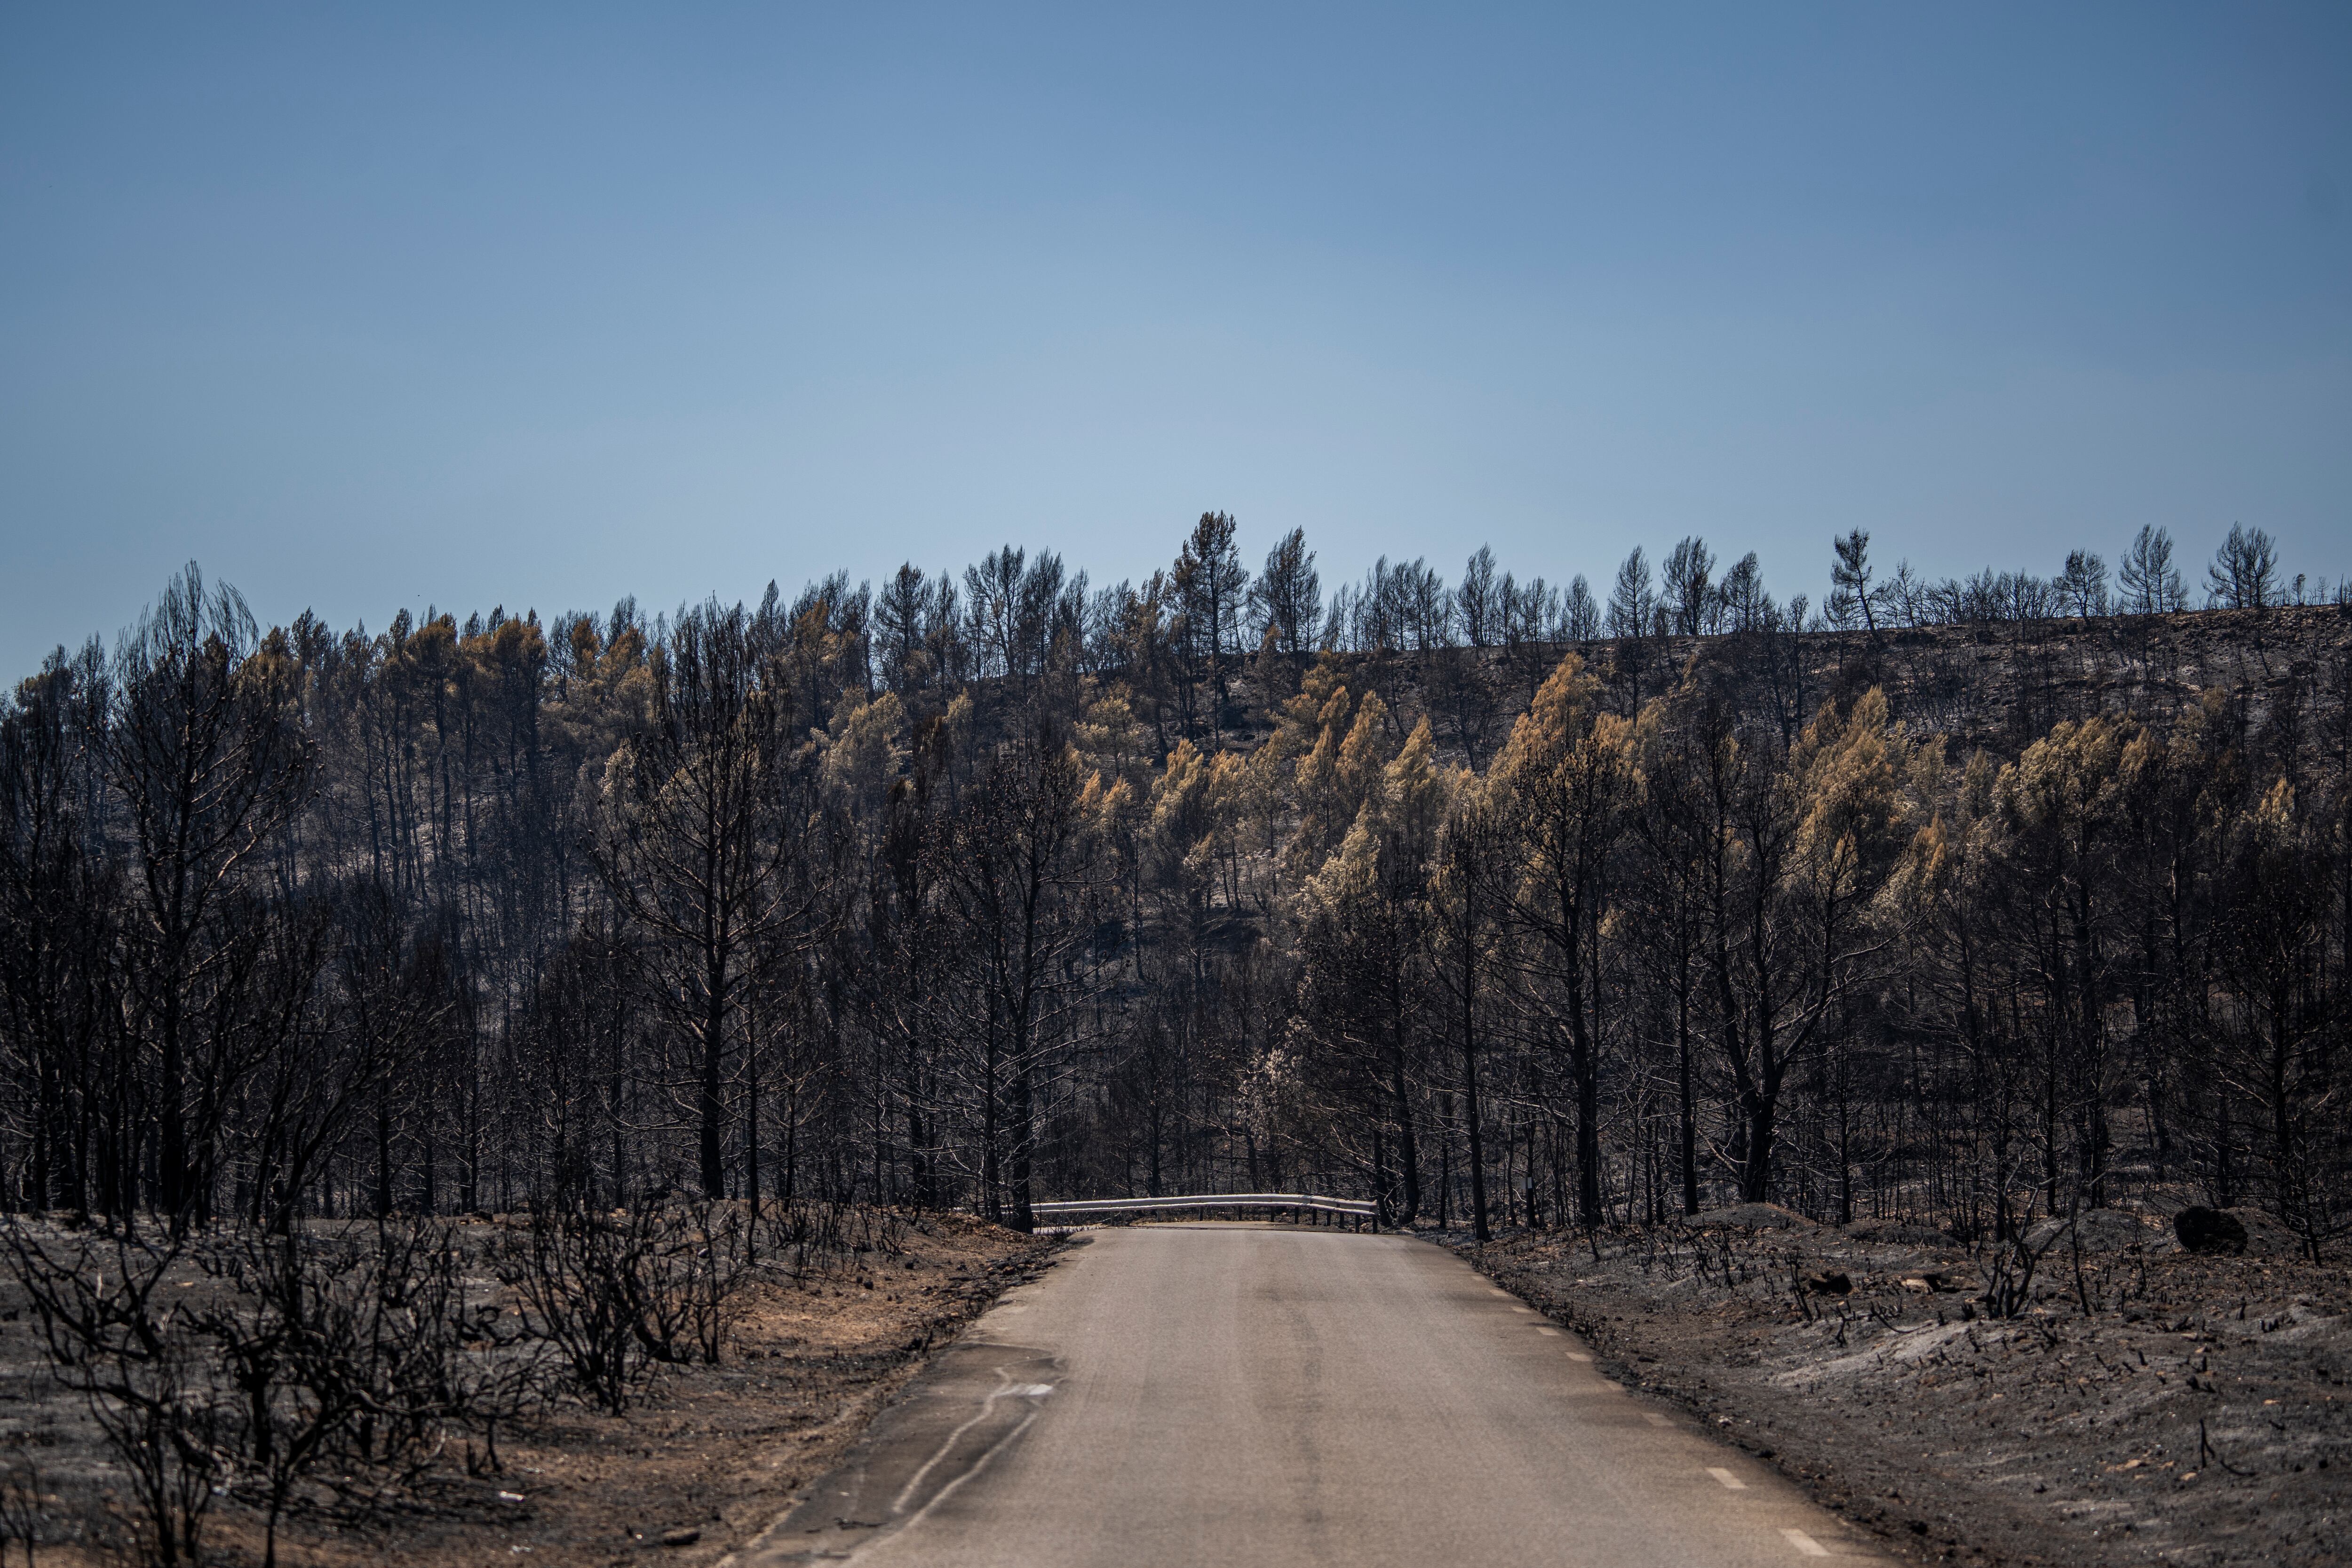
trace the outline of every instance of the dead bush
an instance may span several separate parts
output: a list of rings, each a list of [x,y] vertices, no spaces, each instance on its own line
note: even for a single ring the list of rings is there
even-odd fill
[[[155,1562],[168,1565],[201,1563],[203,1530],[220,1480],[236,1473],[226,1408],[234,1399],[218,1361],[204,1352],[173,1278],[183,1260],[180,1244],[146,1244],[128,1235],[48,1242],[20,1224],[6,1227],[7,1263],[33,1308],[54,1375],[84,1397],[130,1491],[122,1506]]]
[[[41,1543],[46,1513],[39,1473],[29,1454],[19,1448],[0,1460],[0,1568],[6,1568],[11,1544],[20,1548],[27,1568],[35,1568],[37,1549]]]
[[[535,1348],[517,1325],[502,1333],[495,1304],[472,1299],[453,1227],[433,1220],[416,1220],[333,1237],[240,1235],[197,1252],[196,1264],[220,1289],[205,1292],[190,1314],[199,1335],[216,1349],[237,1393],[234,1423],[239,1457],[267,1506],[266,1555],[273,1559],[277,1527],[299,1487],[311,1479],[341,1501],[371,1508],[415,1487],[457,1441],[469,1474],[496,1466],[496,1429],[524,1413],[540,1396]]]
[[[667,1210],[649,1207],[607,1213],[579,1207],[534,1209],[527,1234],[499,1260],[500,1276],[523,1302],[530,1331],[555,1347],[569,1370],[574,1393],[614,1415],[625,1409],[660,1364],[719,1363],[741,1307],[740,1291],[752,1263],[749,1226],[734,1206],[708,1201]]]
[[[905,1250],[907,1218],[898,1211],[841,1200],[800,1198],[770,1206],[764,1216],[765,1242],[778,1267],[796,1280],[825,1275],[869,1252],[895,1258]]]
[[[289,1508],[307,1500],[371,1509],[412,1488],[460,1440],[469,1468],[495,1462],[495,1429],[539,1399],[533,1349],[515,1329],[500,1334],[494,1308],[473,1300],[450,1227],[425,1220],[331,1236],[229,1231],[153,1247],[127,1238],[46,1240],[22,1226],[8,1229],[8,1262],[36,1310],[55,1375],[83,1394],[130,1486],[130,1513],[155,1562],[200,1563],[204,1523],[215,1499],[228,1497],[258,1508],[265,1517],[265,1562],[274,1563],[278,1525]]]

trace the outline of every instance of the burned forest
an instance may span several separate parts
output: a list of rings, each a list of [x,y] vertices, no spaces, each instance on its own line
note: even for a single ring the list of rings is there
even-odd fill
[[[26,1326],[108,1427],[151,1556],[196,1561],[209,1497],[244,1510],[272,1552],[281,1513],[381,1506],[434,1468],[497,1476],[500,1442],[558,1398],[618,1418],[665,1368],[721,1365],[763,1266],[811,1289],[885,1289],[911,1234],[939,1237],[938,1268],[1015,1268],[1033,1206],[1070,1197],[1308,1191],[1373,1201],[1381,1225],[1559,1250],[1731,1208],[1928,1237],[1986,1271],[1978,1311],[2013,1319],[2100,1210],[2261,1231],[2313,1265],[2341,1256],[2351,1210],[2352,605],[2282,572],[2266,538],[2233,531],[2191,601],[2165,535],[2143,530],[2116,576],[2082,550],[2053,577],[2003,572],[1941,584],[1873,566],[1867,535],[1838,541],[1823,604],[1772,597],[1755,555],[1727,564],[1687,539],[1654,568],[1636,549],[1607,589],[1518,581],[1481,549],[1453,583],[1420,560],[1326,590],[1298,532],[1249,571],[1229,516],[1209,513],[1149,581],[1099,587],[1053,553],[1006,546],[971,568],[651,613],[396,615],[385,629],[269,626],[192,566],[118,642],[58,652],[0,709],[0,1192]]]

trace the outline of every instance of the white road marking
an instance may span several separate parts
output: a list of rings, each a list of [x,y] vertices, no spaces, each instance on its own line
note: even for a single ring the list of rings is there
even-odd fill
[[[1781,1530],[1781,1533],[1799,1552],[1807,1556],[1826,1556],[1830,1554],[1828,1550],[1804,1531],[1792,1528]]]
[[[1652,1424],[1662,1427],[1672,1426],[1671,1418],[1664,1415],[1654,1412],[1644,1412],[1645,1418]]]
[[[1532,1316],[1536,1314],[1533,1309],[1523,1305],[1517,1305],[1513,1307],[1513,1311],[1525,1315]]]
[[[1546,1327],[1538,1327],[1537,1331],[1542,1335],[1551,1337],[1558,1337],[1560,1331],[1557,1328]]]
[[[1590,1363],[1592,1358],[1588,1353],[1573,1351],[1565,1352],[1566,1358],[1573,1362]]]
[[[1510,1299],[1511,1293],[1499,1289],[1490,1289],[1490,1294],[1498,1298]]]
[[[1746,1489],[1746,1484],[1727,1468],[1709,1467],[1706,1471],[1725,1489],[1735,1490]]]
[[[977,1412],[952,1430],[933,1455],[913,1473],[891,1504],[892,1513],[903,1513],[923,1479],[946,1457],[963,1435],[990,1414],[991,1408],[1001,1396],[1026,1397],[1034,1400],[1052,1392],[1052,1384],[1010,1384],[1001,1366],[996,1372],[1000,1385],[984,1397]],[[1009,1439],[1009,1436],[992,1447],[965,1476],[958,1478],[916,1516],[918,1521],[977,1470]],[[1017,1435],[1035,1415],[1038,1406],[1034,1405],[1012,1435]]]

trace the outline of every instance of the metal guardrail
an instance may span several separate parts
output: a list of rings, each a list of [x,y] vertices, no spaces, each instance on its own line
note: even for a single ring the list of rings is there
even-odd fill
[[[1136,1198],[1116,1198],[1033,1203],[1032,1212],[1039,1220],[1097,1214],[1144,1214],[1227,1209],[1306,1210],[1366,1219],[1376,1218],[1376,1206],[1370,1200],[1352,1200],[1304,1193],[1261,1193]]]

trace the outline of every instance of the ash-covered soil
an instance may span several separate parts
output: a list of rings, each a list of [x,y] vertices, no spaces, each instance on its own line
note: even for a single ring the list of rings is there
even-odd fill
[[[400,1505],[370,1519],[297,1513],[280,1531],[279,1563],[290,1565],[688,1564],[714,1563],[783,1513],[797,1488],[833,1467],[880,1405],[919,1368],[926,1355],[1006,1289],[1047,1268],[1057,1244],[955,1216],[929,1215],[904,1228],[900,1253],[856,1253],[820,1277],[756,1286],[722,1364],[666,1370],[641,1404],[617,1418],[568,1401],[552,1405],[525,1429],[499,1432],[498,1471],[470,1478],[457,1457]],[[135,1562],[121,1545],[130,1531],[110,1520],[109,1496],[121,1482],[79,1397],[60,1388],[47,1372],[30,1312],[0,1273],[0,1455],[29,1458],[37,1475],[42,1565]],[[262,1530],[253,1510],[225,1501],[205,1527],[206,1563],[259,1563]]]
[[[2081,1253],[2062,1238],[2042,1258],[2023,1315],[1995,1321],[1979,1300],[1987,1272],[1978,1258],[1937,1232],[1895,1225],[1826,1227],[1760,1204],[1592,1240],[1562,1235],[1509,1236],[1480,1247],[1457,1236],[1446,1239],[1500,1283],[1587,1337],[1612,1376],[1698,1414],[1909,1558],[2008,1563],[2345,1564],[2352,1549],[2352,1267],[2294,1257],[2291,1239],[2242,1210],[2253,1239],[2245,1256],[2189,1256],[2156,1218],[2108,1210],[2084,1226]]]

